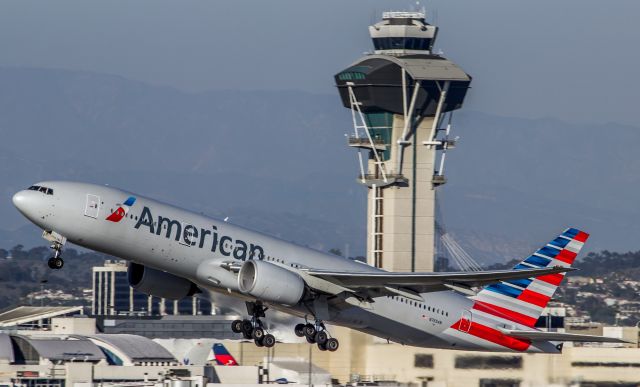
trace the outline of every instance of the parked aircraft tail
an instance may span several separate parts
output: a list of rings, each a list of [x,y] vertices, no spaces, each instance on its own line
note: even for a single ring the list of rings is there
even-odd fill
[[[238,364],[234,357],[232,356],[223,344],[219,343],[215,343],[212,348],[215,361],[217,365],[232,366],[237,366]]]
[[[486,286],[480,291],[476,297],[473,309],[481,311],[502,319],[518,323],[529,327],[533,327],[564,277],[565,273],[557,273],[524,279],[508,280]],[[570,267],[579,252],[590,235],[575,228],[569,228],[556,238],[514,267],[514,270],[545,268],[557,266]]]

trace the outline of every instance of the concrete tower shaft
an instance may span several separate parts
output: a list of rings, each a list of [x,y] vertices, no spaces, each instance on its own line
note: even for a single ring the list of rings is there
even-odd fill
[[[443,124],[445,115],[462,106],[471,78],[452,62],[430,52],[438,29],[427,24],[422,13],[391,12],[383,14],[383,21],[369,28],[377,50],[375,54],[367,55],[336,75],[335,80],[344,106],[351,109],[353,114],[354,133],[349,139],[349,145],[357,149],[360,162],[360,182],[368,187],[368,259],[370,264],[392,271],[433,271],[435,222],[435,189],[446,182],[443,172],[445,151],[454,147],[455,141],[449,140],[449,127]]]

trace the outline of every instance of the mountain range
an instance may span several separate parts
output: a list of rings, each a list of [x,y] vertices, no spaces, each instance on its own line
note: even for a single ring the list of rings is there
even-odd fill
[[[356,155],[347,147],[344,135],[352,130],[350,112],[342,106],[338,96],[291,91],[239,91],[217,90],[201,93],[191,93],[104,74],[52,69],[0,67],[0,247],[42,244],[37,230],[23,219],[11,205],[11,194],[37,181],[52,179],[80,180],[116,186],[240,224],[322,250],[338,248],[354,256],[366,253],[366,189],[356,183],[357,168]],[[640,140],[639,128],[612,123],[583,126],[550,118],[526,119],[462,110],[454,115],[453,134],[461,137],[457,147],[447,155],[446,173],[449,182],[438,193],[441,220],[447,229],[470,254],[483,264],[502,262],[529,253],[536,246],[549,240],[568,226],[580,227],[593,234],[588,250],[639,250],[636,235],[640,235],[639,212],[636,200],[640,193],[640,160],[635,149]]]

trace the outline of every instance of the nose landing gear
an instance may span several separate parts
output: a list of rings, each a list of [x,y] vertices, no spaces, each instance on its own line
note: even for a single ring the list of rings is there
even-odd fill
[[[54,251],[54,256],[48,259],[48,264],[49,268],[57,270],[61,269],[64,265],[64,261],[62,257],[61,258],[62,249],[66,241],[66,238],[59,234],[53,231],[45,231],[43,234],[43,238],[51,242],[50,248]]]
[[[255,303],[247,303],[247,308],[251,315],[251,319],[237,320],[233,321],[231,325],[232,331],[235,333],[242,333],[244,338],[248,340],[253,340],[256,346],[269,348],[275,346],[276,340],[274,336],[266,332],[264,325],[260,317],[265,317],[265,311],[268,309],[261,304]]]
[[[60,255],[61,255],[62,247],[59,243],[55,243],[51,245],[51,247],[55,252],[53,257],[49,258],[48,263],[49,268],[56,270],[57,270],[61,269],[64,265],[64,261]]]

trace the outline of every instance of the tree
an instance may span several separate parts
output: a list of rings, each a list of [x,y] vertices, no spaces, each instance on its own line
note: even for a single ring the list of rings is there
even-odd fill
[[[23,249],[25,247],[21,244],[19,244],[15,246],[10,250],[11,256],[15,259],[17,259],[24,258],[25,254],[25,253]]]

